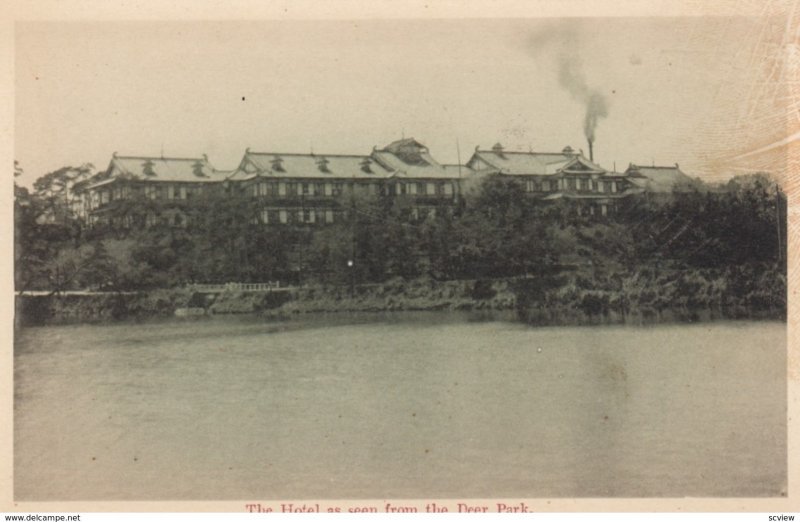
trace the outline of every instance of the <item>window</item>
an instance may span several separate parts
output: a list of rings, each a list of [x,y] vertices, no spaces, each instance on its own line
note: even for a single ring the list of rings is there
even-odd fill
[[[180,199],[188,199],[189,193],[187,189],[187,187],[182,185],[180,188]]]
[[[579,182],[580,191],[581,190],[588,190],[588,180],[584,178],[581,178]]]
[[[287,194],[290,196],[296,196],[297,194],[297,183],[289,182],[286,185],[287,190]]]
[[[573,178],[569,178],[567,181],[567,188],[570,190],[575,190],[576,188],[576,180]]]
[[[324,186],[324,195],[327,196],[332,196],[333,194],[333,184],[331,183],[325,183]]]
[[[415,183],[409,183],[408,186],[408,194],[415,195],[417,194],[417,184]]]
[[[286,183],[284,182],[279,182],[278,185],[278,193],[280,196],[284,196],[287,194],[287,190]],[[284,222],[286,221],[281,221]]]
[[[285,210],[280,210],[279,213],[279,222],[283,224],[289,223],[288,222],[288,212]]]
[[[145,188],[145,196],[149,199],[153,199],[153,200],[157,198],[156,187],[152,185],[146,185]]]
[[[417,220],[419,219],[419,210],[416,206],[411,209],[411,213],[412,219]]]
[[[307,223],[315,223],[316,219],[315,221],[316,214],[314,210],[306,210],[302,211],[302,216],[301,221]]]
[[[170,184],[166,186],[167,199],[171,199],[169,200],[175,199],[175,186]]]
[[[153,226],[157,225],[158,221],[157,217],[154,213],[150,212],[148,212],[146,216],[146,226],[150,227]]]
[[[262,209],[260,213],[261,223],[266,224],[270,223],[269,222],[269,211],[266,209]]]
[[[534,192],[535,190],[535,186],[534,181],[530,180],[527,180],[526,183],[526,192]]]
[[[302,190],[302,195],[306,196],[315,194],[314,193],[314,188],[313,184],[307,183],[303,183],[301,184]]]
[[[426,183],[426,191],[425,191],[427,195],[436,195],[436,185],[433,183],[428,182],[430,183]]]
[[[333,223],[334,221],[334,212],[331,210],[326,210],[324,211],[325,217],[325,222],[328,223]]]
[[[450,196],[453,194],[453,185],[450,183],[445,183],[443,186],[443,191],[445,195]]]
[[[608,212],[608,206],[605,204],[601,204],[601,215],[603,216],[607,216]]]
[[[611,191],[612,193],[616,193],[617,191],[617,183],[614,181],[612,181],[611,184]]]

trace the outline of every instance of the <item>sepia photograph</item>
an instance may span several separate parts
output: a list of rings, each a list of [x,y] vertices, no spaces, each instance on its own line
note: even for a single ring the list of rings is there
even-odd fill
[[[516,16],[431,18],[178,20],[21,20],[14,23],[13,368],[13,502],[232,501],[242,511],[322,512],[335,501],[365,500],[364,511],[431,511],[431,501],[457,512],[529,512],[539,499],[786,498],[789,492],[788,307],[790,136],[798,127],[798,16],[787,2],[767,1],[758,16],[726,13],[691,16]]]

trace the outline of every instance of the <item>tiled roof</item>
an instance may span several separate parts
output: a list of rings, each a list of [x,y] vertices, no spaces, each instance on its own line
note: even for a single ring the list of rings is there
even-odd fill
[[[129,156],[119,156],[115,155],[112,159],[106,175],[109,178],[123,178],[141,180],[167,182],[218,182],[223,180],[224,176],[215,170],[205,157],[197,158],[173,158]]]
[[[686,188],[693,181],[690,177],[681,171],[677,165],[673,166],[639,166],[631,164],[625,173],[633,184],[650,192],[671,192],[675,189]]]
[[[335,155],[255,152],[247,151],[239,167],[226,179],[235,180],[243,180],[252,178],[257,175],[271,177],[312,178],[324,179],[347,178],[385,178],[391,172],[368,156],[358,155]]]
[[[466,165],[477,168],[480,163],[487,165],[489,170],[493,170],[503,174],[514,175],[553,175],[577,163],[581,163],[588,172],[605,173],[603,168],[591,162],[578,153],[565,152],[555,153],[531,152],[508,152],[501,149],[492,150],[476,150],[472,157]]]
[[[426,152],[419,155],[421,161],[417,163],[408,163],[390,151],[384,150],[374,150],[371,156],[388,170],[393,172],[395,176],[401,176],[411,178],[446,179],[458,179],[459,175],[458,166],[449,165],[445,166],[441,165],[432,158]],[[467,168],[462,166],[461,174],[466,176]]]

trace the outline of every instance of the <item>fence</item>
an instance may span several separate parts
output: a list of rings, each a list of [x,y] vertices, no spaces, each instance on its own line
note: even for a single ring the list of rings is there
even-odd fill
[[[266,292],[272,291],[280,288],[280,282],[274,281],[275,282],[257,283],[235,283],[213,284],[197,284],[187,285],[190,289],[201,292],[243,291]]]

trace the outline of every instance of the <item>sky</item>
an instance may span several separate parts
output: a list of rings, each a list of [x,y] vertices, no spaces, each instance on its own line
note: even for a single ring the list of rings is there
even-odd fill
[[[687,174],[713,181],[756,170],[782,170],[785,153],[773,145],[786,137],[795,114],[788,111],[785,48],[788,24],[779,18],[712,17],[658,18],[307,20],[236,22],[41,22],[18,22],[15,27],[15,158],[26,173],[19,180],[24,186],[51,170],[88,163],[106,169],[112,153],[195,158],[205,153],[216,169],[235,169],[245,151],[365,154],[402,137],[414,137],[428,146],[433,156],[442,163],[466,162],[476,146],[489,148],[499,141],[507,150],[559,151],[567,144],[588,154],[584,128],[588,92],[601,98],[606,116],[597,118],[594,160],[607,169],[623,170],[630,164],[679,165]],[[564,84],[564,71],[580,88]]]

